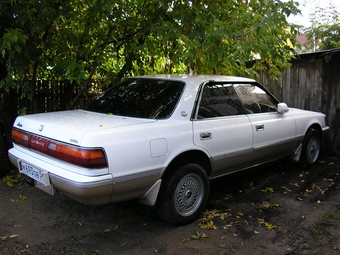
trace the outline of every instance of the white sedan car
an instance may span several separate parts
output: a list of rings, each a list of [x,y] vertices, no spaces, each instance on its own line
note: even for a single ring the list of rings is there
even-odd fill
[[[11,162],[24,174],[34,179],[37,187],[53,195],[55,191],[60,191],[79,202],[90,205],[100,205],[120,201],[139,198],[140,202],[150,206],[154,206],[159,216],[166,221],[175,224],[184,224],[194,221],[202,213],[208,198],[210,180],[216,178],[280,159],[289,158],[299,163],[301,167],[309,167],[317,161],[320,151],[323,132],[327,130],[325,114],[286,107],[286,103],[281,103],[254,80],[240,77],[199,75],[188,75],[176,76],[165,75],[161,76],[145,76],[129,78],[114,86],[84,109],[19,116],[15,121],[12,132],[13,146],[9,151]]]

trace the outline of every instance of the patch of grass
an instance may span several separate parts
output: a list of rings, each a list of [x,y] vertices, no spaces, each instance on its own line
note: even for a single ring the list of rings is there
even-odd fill
[[[334,225],[334,220],[340,219],[337,217],[339,216],[337,216],[333,213],[329,212],[325,212],[322,217],[322,220],[318,223],[321,225],[325,227],[330,227]]]
[[[314,226],[314,227],[309,230],[310,235],[314,238],[316,239],[320,237],[323,233],[324,234],[323,230],[329,227],[335,226],[336,222],[336,221],[340,219],[340,217],[333,213],[329,212],[325,212],[322,216],[322,219],[317,222]]]
[[[310,235],[315,239],[319,238],[322,233],[323,232],[314,228],[313,228],[309,230]]]

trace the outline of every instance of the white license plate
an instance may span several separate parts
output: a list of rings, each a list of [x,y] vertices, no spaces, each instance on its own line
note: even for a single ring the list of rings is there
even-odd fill
[[[46,186],[50,185],[48,174],[48,172],[37,168],[26,163],[22,161],[20,163],[20,172],[25,174],[35,180],[45,185]]]

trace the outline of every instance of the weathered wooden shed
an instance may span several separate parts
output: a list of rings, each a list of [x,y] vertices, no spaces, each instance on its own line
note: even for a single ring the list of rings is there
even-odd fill
[[[291,67],[282,71],[281,76],[276,80],[271,80],[266,72],[262,72],[257,79],[257,80],[279,98],[280,101],[285,102],[291,107],[295,107],[307,110],[319,111],[324,113],[328,116],[326,120],[330,130],[328,134],[325,138],[324,152],[334,154],[340,152],[340,48],[335,49],[299,55],[299,57],[291,62]]]

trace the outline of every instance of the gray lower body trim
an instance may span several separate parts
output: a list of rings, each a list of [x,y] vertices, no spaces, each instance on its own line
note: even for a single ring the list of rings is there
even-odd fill
[[[70,197],[75,200],[88,205],[101,205],[105,204],[110,203],[110,199],[113,192],[113,186],[112,179],[111,175],[108,175],[108,179],[100,181],[90,182],[85,182],[87,183],[72,181],[64,178],[50,173],[49,176],[50,176],[51,184],[58,190],[62,191],[66,195]]]

